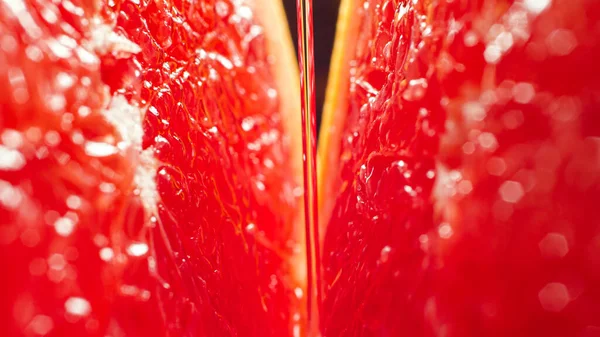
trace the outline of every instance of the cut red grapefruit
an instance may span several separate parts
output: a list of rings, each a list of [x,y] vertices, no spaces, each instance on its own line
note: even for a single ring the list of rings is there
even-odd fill
[[[600,330],[600,303],[598,263],[600,256],[600,224],[594,209],[600,190],[600,124],[598,118],[599,69],[595,60],[600,53],[600,8],[595,1],[380,1],[343,0],[320,143],[321,222],[326,229],[323,253],[325,291],[321,325],[325,336],[597,336]]]
[[[298,215],[300,164],[298,79],[291,46],[279,2],[263,1],[109,1],[1,0],[0,6],[0,80],[5,91],[0,100],[0,243],[2,276],[0,315],[5,336],[289,336],[300,328],[303,281],[303,240],[295,226]]]
[[[0,97],[0,264],[6,276],[0,280],[0,321],[7,336],[299,336],[305,334],[306,255],[302,227],[299,93],[295,62],[279,2],[231,0],[0,0],[0,82],[6,93]],[[321,326],[322,336],[598,336],[600,329],[600,225],[594,207],[600,191],[599,71],[594,58],[600,54],[600,7],[595,1],[527,0],[343,0],[319,148],[319,188],[324,280]]]

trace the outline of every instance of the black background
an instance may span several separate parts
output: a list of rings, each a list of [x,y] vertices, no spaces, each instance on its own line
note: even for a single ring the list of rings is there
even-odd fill
[[[316,105],[317,109],[317,125],[320,125],[320,119],[322,107],[324,102],[325,90],[327,83],[327,78],[334,37],[340,0],[313,0],[314,41]],[[297,23],[296,0],[284,0],[284,5],[294,44],[297,52]]]

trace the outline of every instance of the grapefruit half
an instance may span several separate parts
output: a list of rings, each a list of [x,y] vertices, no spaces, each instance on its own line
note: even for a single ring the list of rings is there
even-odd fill
[[[297,68],[279,2],[265,1],[112,0],[102,1],[0,0],[0,85],[5,91],[0,100],[0,268],[5,273],[0,282],[0,313],[4,334],[11,336],[289,336],[302,325],[303,239],[296,225],[300,199],[299,110]]]
[[[600,221],[594,209],[600,190],[600,125],[598,117],[599,70],[595,60],[600,51],[600,6],[594,1],[545,1],[525,0],[463,1],[343,0],[341,9],[319,147],[321,220],[323,231],[324,302],[321,323],[324,336],[596,336],[600,330],[600,301],[598,263],[600,255]]]

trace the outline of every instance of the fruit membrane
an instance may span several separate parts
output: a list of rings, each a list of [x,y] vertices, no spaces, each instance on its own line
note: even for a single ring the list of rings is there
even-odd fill
[[[321,324],[324,336],[598,336],[600,332],[600,225],[600,218],[595,210],[600,190],[600,120],[598,116],[599,70],[596,59],[600,52],[600,3],[592,1],[505,1],[445,0],[414,1],[352,0],[344,2],[332,70],[342,73],[331,82],[321,138],[321,163],[328,168],[321,173],[322,223],[326,224],[323,255],[325,293]]]
[[[293,173],[292,143],[282,115],[289,113],[273,69],[281,55],[272,51],[255,3],[235,0],[201,1],[175,0],[112,0],[104,1],[0,0],[0,84],[4,91],[0,99],[0,267],[5,276],[0,282],[0,316],[5,336],[286,336],[299,327],[301,291],[288,260],[299,253],[293,224],[297,216],[299,190]]]

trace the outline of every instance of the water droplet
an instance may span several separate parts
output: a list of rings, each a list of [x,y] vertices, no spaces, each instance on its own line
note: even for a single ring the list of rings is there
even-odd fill
[[[80,145],[85,141],[85,138],[84,138],[82,133],[77,131],[74,131],[72,137],[71,135],[71,139],[75,144]]]
[[[472,183],[468,180],[463,180],[459,182],[457,186],[457,191],[461,194],[466,195],[468,194],[472,191],[473,187]]]
[[[136,296],[140,295],[141,291],[138,287],[134,285],[124,284],[119,288],[121,294],[127,296]]]
[[[99,254],[100,258],[104,261],[107,262],[113,259],[114,255],[114,253],[113,249],[108,247],[105,247],[100,249]]]
[[[109,242],[107,237],[101,234],[96,234],[93,239],[94,244],[99,247],[104,247],[104,246],[108,245]]]
[[[301,333],[300,326],[299,324],[298,324],[294,324],[293,327],[293,337],[300,337],[300,331]]]
[[[118,153],[118,148],[110,144],[101,142],[88,141],[85,145],[85,152],[88,156],[95,157],[106,157]]]
[[[472,154],[474,153],[476,148],[474,143],[469,141],[470,142],[465,142],[462,147],[463,152],[466,154]]]
[[[453,181],[457,181],[461,179],[462,179],[462,173],[460,171],[456,170],[453,170],[448,173],[449,178]]]
[[[560,56],[565,56],[569,54],[574,50],[577,45],[577,41],[576,37],[572,31],[564,29],[556,29],[548,35],[545,41],[548,51],[551,55]]]
[[[66,237],[70,235],[73,231],[75,226],[75,222],[71,218],[67,217],[59,217],[54,223],[54,227],[56,232],[61,236]]]
[[[9,209],[16,209],[21,203],[23,199],[23,196],[19,188],[13,186],[9,183],[0,179],[0,204]]]
[[[469,31],[465,33],[464,38],[464,42],[465,46],[470,47],[472,47],[476,45],[479,41],[479,40],[476,33],[472,31]]]
[[[522,125],[524,121],[524,117],[522,112],[519,110],[510,110],[505,113],[502,117],[502,119],[504,126],[508,129],[512,130],[517,128]]]
[[[272,160],[268,158],[265,158],[263,161],[264,166],[267,168],[272,169],[274,166],[274,164]]]
[[[495,151],[497,149],[498,145],[497,141],[495,137],[492,133],[488,132],[483,132],[478,136],[478,140],[481,147],[491,152]]]
[[[47,104],[50,109],[54,112],[62,112],[66,105],[66,100],[64,96],[57,94],[52,94],[54,95],[49,95],[46,99]]]
[[[91,306],[89,302],[85,299],[81,297],[69,297],[66,302],[64,306],[67,312],[73,315],[78,316],[87,316],[91,311]]]
[[[486,111],[482,104],[478,102],[474,101],[472,101],[464,104],[462,110],[463,114],[468,120],[477,121],[482,121],[486,116]]]
[[[388,262],[390,253],[391,253],[391,247],[386,245],[386,246],[383,247],[380,253],[379,263],[384,263]]]
[[[553,100],[548,107],[548,111],[550,112],[553,118],[559,121],[564,122],[573,121],[581,114],[582,110],[582,104],[579,98],[575,97],[567,96],[562,96]]]
[[[244,118],[241,124],[242,129],[245,131],[249,131],[253,128],[255,124],[255,120],[253,118],[249,117],[245,118]]]
[[[513,35],[509,32],[502,32],[497,36],[495,41],[498,46],[499,46],[501,51],[504,52],[508,51],[513,45],[514,44],[514,40]]]
[[[438,236],[439,234],[440,238],[447,239],[451,237],[454,233],[454,232],[451,226],[447,223],[442,223],[438,228]]]
[[[129,255],[137,257],[143,256],[144,255],[148,252],[149,248],[147,244],[146,243],[136,242],[137,243],[133,243],[127,247],[127,251]]]
[[[0,144],[0,170],[11,171],[15,171],[19,170],[25,166],[26,162],[25,158],[21,152],[17,150],[9,148]]]
[[[61,141],[60,134],[57,132],[53,130],[49,130],[44,136],[45,144],[51,147],[57,146],[60,142]]]
[[[248,6],[240,6],[237,11],[237,15],[239,15],[242,19],[251,20],[253,16],[252,11]]]
[[[246,226],[245,230],[249,233],[254,233],[256,229],[256,225],[254,223],[250,223]]]
[[[547,311],[554,312],[560,312],[567,306],[571,299],[567,288],[564,284],[556,282],[552,282],[547,284],[538,294],[541,306]]]
[[[230,14],[230,9],[227,3],[223,1],[217,1],[215,4],[215,11],[219,17],[224,18]]]
[[[116,189],[115,185],[111,183],[106,182],[102,182],[99,186],[100,191],[104,193],[111,193],[115,191]]]
[[[414,101],[422,99],[424,96],[428,87],[427,79],[423,78],[415,79],[409,81],[408,86],[405,90],[402,96],[405,100],[410,101]]]
[[[433,179],[435,176],[435,172],[432,170],[428,170],[426,174],[426,177],[429,179]]]
[[[8,148],[12,149],[16,149],[20,148],[23,144],[23,139],[22,134],[18,131],[10,129],[5,129],[0,138],[3,144]]]
[[[524,82],[520,82],[515,85],[512,90],[514,99],[517,103],[526,104],[530,102],[535,96],[535,90],[532,84]]]
[[[567,241],[564,235],[558,233],[552,232],[554,233],[548,233],[539,243],[539,249],[543,256],[550,258],[556,257],[561,258],[567,254],[569,250],[569,246]]]
[[[300,287],[296,287],[294,290],[294,292],[297,298],[300,299],[303,297],[303,291]]]
[[[550,4],[552,0],[524,0],[524,4],[525,6],[531,13],[538,14],[545,10]]]
[[[54,327],[53,319],[48,316],[44,315],[37,315],[29,322],[28,328],[32,330],[35,334],[43,336],[48,334]]]
[[[408,185],[404,185],[404,191],[410,195],[411,196],[415,196],[416,194],[415,190],[411,187],[413,186]]]
[[[506,169],[506,165],[505,160],[499,157],[492,157],[487,161],[486,168],[488,173],[495,176],[502,176],[504,173]]]
[[[0,48],[6,52],[11,53],[15,51],[18,45],[16,39],[12,36],[8,35],[4,35],[0,40]]]
[[[48,259],[48,265],[50,269],[57,270],[61,270],[65,268],[67,264],[67,263],[63,255],[55,253],[55,254],[50,255]]]
[[[87,106],[82,106],[78,108],[77,112],[79,116],[84,117],[89,116],[87,115],[91,114],[91,108]]]
[[[64,72],[61,72],[57,74],[56,78],[57,86],[62,89],[67,89],[71,87],[74,83],[74,78],[70,75],[69,74]]]
[[[506,181],[499,187],[499,192],[502,199],[506,202],[511,203],[515,203],[519,202],[524,195],[524,190],[522,186],[519,182],[513,181]]]
[[[501,51],[499,47],[493,44],[487,46],[484,52],[484,58],[487,63],[491,64],[495,64],[500,60],[501,54],[502,56]]]
[[[66,201],[67,207],[69,207],[71,209],[78,209],[81,207],[82,203],[81,198],[75,195],[71,195],[67,197]]]

